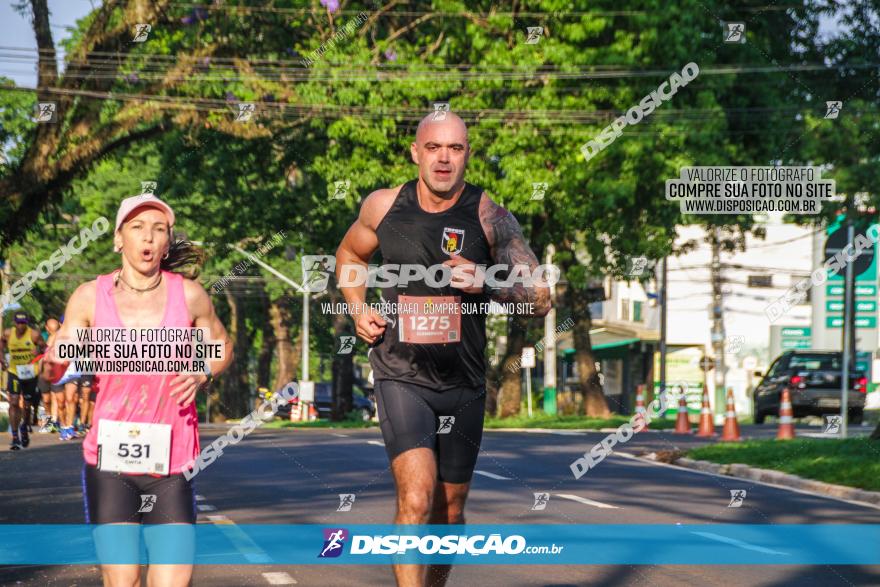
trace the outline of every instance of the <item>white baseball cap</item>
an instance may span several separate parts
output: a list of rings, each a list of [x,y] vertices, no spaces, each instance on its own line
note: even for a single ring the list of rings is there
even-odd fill
[[[172,209],[168,204],[151,194],[142,194],[125,198],[121,203],[116,216],[116,222],[115,231],[119,231],[122,225],[131,214],[135,210],[142,207],[152,207],[160,210],[167,216],[169,224],[169,228],[173,227],[175,220],[175,215]],[[120,249],[114,247],[115,252],[119,252]]]

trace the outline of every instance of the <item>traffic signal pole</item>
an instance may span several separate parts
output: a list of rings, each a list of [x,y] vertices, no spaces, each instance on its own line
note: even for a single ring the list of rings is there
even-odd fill
[[[841,438],[847,438],[848,414],[848,398],[850,373],[851,367],[850,362],[852,354],[852,342],[854,330],[854,300],[855,290],[853,261],[847,261],[845,270],[844,291],[844,309],[842,335],[842,366],[841,389],[841,421],[840,434]],[[847,241],[851,247],[854,240],[854,225],[850,214],[848,212],[846,221]]]

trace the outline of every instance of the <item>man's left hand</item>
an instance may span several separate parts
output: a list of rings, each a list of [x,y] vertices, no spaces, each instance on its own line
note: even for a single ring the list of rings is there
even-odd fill
[[[482,283],[484,276],[482,273],[485,269],[479,267],[473,262],[456,254],[442,264],[453,268],[458,267],[461,268],[453,272],[452,279],[449,285],[466,293],[477,294],[484,292],[482,286],[478,287],[472,284],[477,283]],[[481,274],[476,273],[479,270]]]

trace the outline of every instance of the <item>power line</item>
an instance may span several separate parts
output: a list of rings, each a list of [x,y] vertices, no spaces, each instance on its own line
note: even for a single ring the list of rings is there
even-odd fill
[[[123,102],[156,102],[169,109],[183,110],[231,115],[238,112],[237,105],[243,103],[253,104],[258,108],[255,112],[255,119],[301,119],[305,116],[330,118],[353,117],[368,120],[383,120],[390,116],[400,120],[418,123],[424,116],[426,111],[422,108],[391,107],[377,110],[367,106],[359,106],[324,104],[294,104],[278,102],[263,102],[240,99],[229,100],[180,96],[133,94],[117,92],[103,92],[50,87],[38,90],[47,94],[77,96],[81,98]],[[530,110],[514,111],[495,109],[467,110],[457,108],[456,113],[471,123],[481,122],[526,123],[556,125],[600,123],[614,117],[613,111],[596,111],[592,112],[571,110],[547,111]],[[664,127],[657,130],[626,130],[622,134],[628,136],[654,136],[660,134],[692,135],[696,134],[749,135],[766,133],[766,125],[758,124],[750,128],[735,129],[721,128],[714,129],[694,128],[684,124],[679,128]],[[684,109],[674,118],[683,123],[689,123],[700,120],[697,116],[688,117]],[[0,90],[27,92],[38,92],[36,88],[6,86]],[[778,132],[791,131],[794,135],[800,131],[798,126],[776,128]],[[586,138],[592,138],[588,130],[584,130]],[[656,125],[650,124],[643,129],[651,129]]]
[[[552,12],[540,11],[505,12],[478,13],[470,11],[451,12],[429,11],[397,11],[380,13],[384,17],[406,16],[417,17],[431,15],[442,17],[464,17],[485,19],[503,17],[559,17],[563,16],[576,18],[594,16],[598,17],[615,16],[638,16],[655,14],[655,11],[631,10],[625,11],[556,11]],[[269,13],[306,15],[311,14],[327,15],[327,10],[318,8],[282,8],[266,6],[248,6],[204,4],[180,2],[170,2],[168,6],[175,6],[192,9],[201,9],[209,12],[222,10],[240,13],[262,12]],[[764,6],[738,7],[736,12],[755,12],[778,11],[803,8],[803,4],[791,4],[787,5],[769,4]],[[368,10],[347,9],[334,11],[332,15],[356,15]]]
[[[406,78],[433,79],[456,70],[462,74],[459,79],[473,78],[483,80],[506,79],[524,79],[533,80],[535,76],[552,74],[561,79],[595,79],[667,76],[672,72],[679,70],[683,64],[678,64],[661,69],[631,69],[608,65],[604,66],[575,67],[565,64],[540,64],[520,66],[495,65],[488,67],[484,64],[433,64],[418,71],[411,71],[413,64],[381,63],[362,69],[329,69],[326,74],[336,80],[352,80],[371,79],[380,74],[385,79]],[[240,57],[186,56],[149,53],[127,52],[96,52],[88,52],[86,59],[72,59],[66,62],[70,65],[86,65],[95,70],[120,67],[124,59],[145,60],[146,66],[165,65],[187,65],[208,67],[221,65],[238,66],[244,64],[255,67],[272,66],[287,74],[310,79],[324,79],[324,70],[299,66],[301,61],[290,59],[261,59]],[[700,76],[748,73],[771,73],[805,71],[825,71],[863,69],[877,69],[880,63],[870,63],[831,65],[824,63],[814,63],[779,65],[721,65],[700,69]],[[0,46],[0,57],[16,60],[29,59],[33,63],[38,52],[55,53],[53,49],[42,49],[8,46]],[[491,78],[492,73],[510,77],[500,78]],[[339,65],[351,66],[350,61],[342,61]],[[329,59],[322,59],[326,64],[334,65]]]

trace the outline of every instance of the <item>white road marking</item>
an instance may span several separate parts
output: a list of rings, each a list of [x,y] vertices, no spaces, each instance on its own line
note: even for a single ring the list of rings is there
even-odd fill
[[[484,471],[479,470],[475,470],[473,474],[478,474],[492,479],[501,480],[511,480],[511,478],[506,477],[492,473]]]
[[[218,509],[214,506],[209,504],[197,504],[197,507],[198,511],[203,512],[211,511],[215,511]]]
[[[206,498],[204,496],[197,494],[195,496],[196,501],[205,501]]]
[[[691,533],[707,538],[742,548],[748,550],[756,551],[761,553],[788,556],[788,553],[754,545],[748,543],[737,539],[727,537],[713,533],[706,532],[692,531]]]
[[[291,577],[287,572],[264,572],[262,575],[270,585],[288,585],[297,584],[297,581]]]
[[[385,445],[383,441],[369,440],[371,441],[367,441],[367,443],[373,445],[380,446],[384,447]]]
[[[621,509],[617,506],[603,503],[579,496],[571,494],[555,494],[559,497],[579,502],[588,505],[604,509]]]
[[[274,561],[242,530],[236,526],[234,522],[224,515],[220,514],[216,514],[207,516],[210,521],[215,524],[229,541],[245,558],[250,563],[271,563]],[[208,506],[215,510],[214,506]]]
[[[336,433],[332,433],[332,435],[339,437],[348,438],[348,436],[344,434]]]

